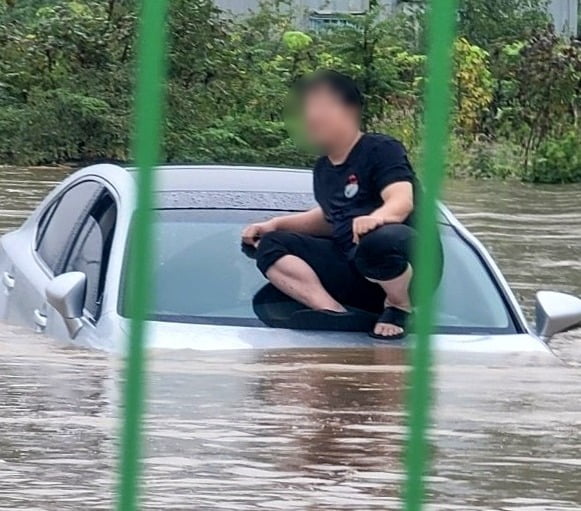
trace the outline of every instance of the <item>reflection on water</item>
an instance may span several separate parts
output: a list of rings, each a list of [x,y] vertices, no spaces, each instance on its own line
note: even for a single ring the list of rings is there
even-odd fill
[[[245,352],[217,355],[159,350],[150,354],[144,510],[397,510],[403,470],[405,352],[386,348],[373,350],[264,352]],[[434,422],[430,437],[434,464],[429,481],[430,510],[564,511],[581,508],[581,338],[573,332],[561,337],[556,345],[563,364],[557,361],[489,356],[472,359],[450,353],[437,362]],[[119,362],[109,355],[70,348],[12,326],[0,325],[0,510],[111,510],[116,453]],[[535,289],[551,288],[581,293],[577,255],[581,247],[581,207],[577,199],[580,189],[537,188],[493,183],[452,183],[448,191],[449,203],[491,250],[530,311]],[[15,226],[61,173],[0,170],[0,231]]]

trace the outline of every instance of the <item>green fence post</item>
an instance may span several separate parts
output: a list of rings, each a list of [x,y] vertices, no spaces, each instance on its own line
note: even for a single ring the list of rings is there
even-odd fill
[[[122,431],[120,477],[118,511],[137,511],[139,498],[138,485],[140,469],[141,427],[144,404],[144,326],[150,298],[151,286],[152,248],[151,244],[152,230],[154,167],[158,164],[163,103],[166,37],[165,29],[167,0],[143,0],[139,37],[138,64],[138,75],[136,91],[134,151],[138,169],[137,184],[137,208],[133,225],[133,237],[130,256],[130,274],[129,309],[131,317],[131,325],[125,375],[126,379],[124,393],[124,422]]]
[[[452,59],[455,34],[456,0],[432,0],[429,7],[428,24],[428,43],[427,78],[425,102],[425,121],[423,155],[423,180],[425,192],[418,211],[418,244],[414,266],[416,283],[414,291],[418,311],[416,317],[416,341],[411,354],[412,361],[408,408],[409,420],[408,442],[406,456],[407,477],[404,494],[406,511],[422,511],[425,494],[424,477],[427,469],[429,456],[426,436],[428,427],[431,396],[431,353],[430,338],[434,314],[433,291],[437,277],[435,259],[438,255],[437,235],[437,203],[444,175],[449,135],[449,123],[451,100]]]

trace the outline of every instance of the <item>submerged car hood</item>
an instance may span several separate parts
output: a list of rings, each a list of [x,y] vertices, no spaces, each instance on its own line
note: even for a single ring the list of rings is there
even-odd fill
[[[305,331],[256,327],[172,323],[153,321],[148,321],[147,326],[147,346],[156,349],[190,349],[208,351],[262,349],[329,348],[359,348],[386,345],[400,346],[414,340],[412,335],[402,341],[387,343],[375,340],[364,333]],[[443,350],[478,353],[500,353],[523,352],[552,354],[548,346],[539,339],[529,334],[491,335],[470,335],[464,334],[444,335],[433,335],[434,348],[438,350]],[[127,334],[129,323],[125,322],[123,328]]]

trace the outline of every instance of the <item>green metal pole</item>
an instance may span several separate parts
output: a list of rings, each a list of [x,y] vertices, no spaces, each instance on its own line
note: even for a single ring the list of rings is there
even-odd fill
[[[160,137],[164,94],[166,33],[165,29],[167,0],[143,0],[140,25],[138,59],[138,77],[136,90],[134,151],[138,168],[137,185],[137,208],[134,220],[130,259],[129,301],[128,306],[131,318],[131,326],[126,364],[124,398],[124,420],[122,432],[119,498],[117,511],[134,511],[138,510],[141,439],[141,427],[144,404],[144,352],[145,322],[151,290],[152,247],[151,247],[154,168],[159,159]]]
[[[457,7],[456,0],[431,0],[429,8],[428,23],[429,49],[427,65],[427,81],[425,103],[425,122],[423,156],[423,179],[425,190],[418,212],[418,242],[414,264],[416,286],[414,292],[417,306],[416,327],[417,339],[411,354],[412,362],[408,408],[409,416],[408,443],[406,457],[407,477],[404,494],[406,511],[422,511],[425,495],[424,477],[427,471],[429,455],[426,435],[428,426],[431,397],[431,365],[432,361],[430,339],[434,315],[433,291],[437,277],[437,266],[434,259],[439,256],[437,238],[437,203],[445,171],[449,132],[453,48]]]

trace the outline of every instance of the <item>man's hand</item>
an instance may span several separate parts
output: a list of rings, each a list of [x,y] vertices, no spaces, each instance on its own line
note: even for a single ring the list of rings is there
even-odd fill
[[[273,220],[268,221],[259,223],[252,224],[248,226],[243,230],[242,235],[242,240],[244,244],[252,246],[257,248],[260,242],[260,238],[264,235],[268,233],[276,230],[276,226]]]
[[[353,235],[353,242],[358,244],[362,236],[374,230],[383,225],[384,225],[384,221],[380,218],[370,215],[365,216],[361,216],[354,219],[352,227]]]

